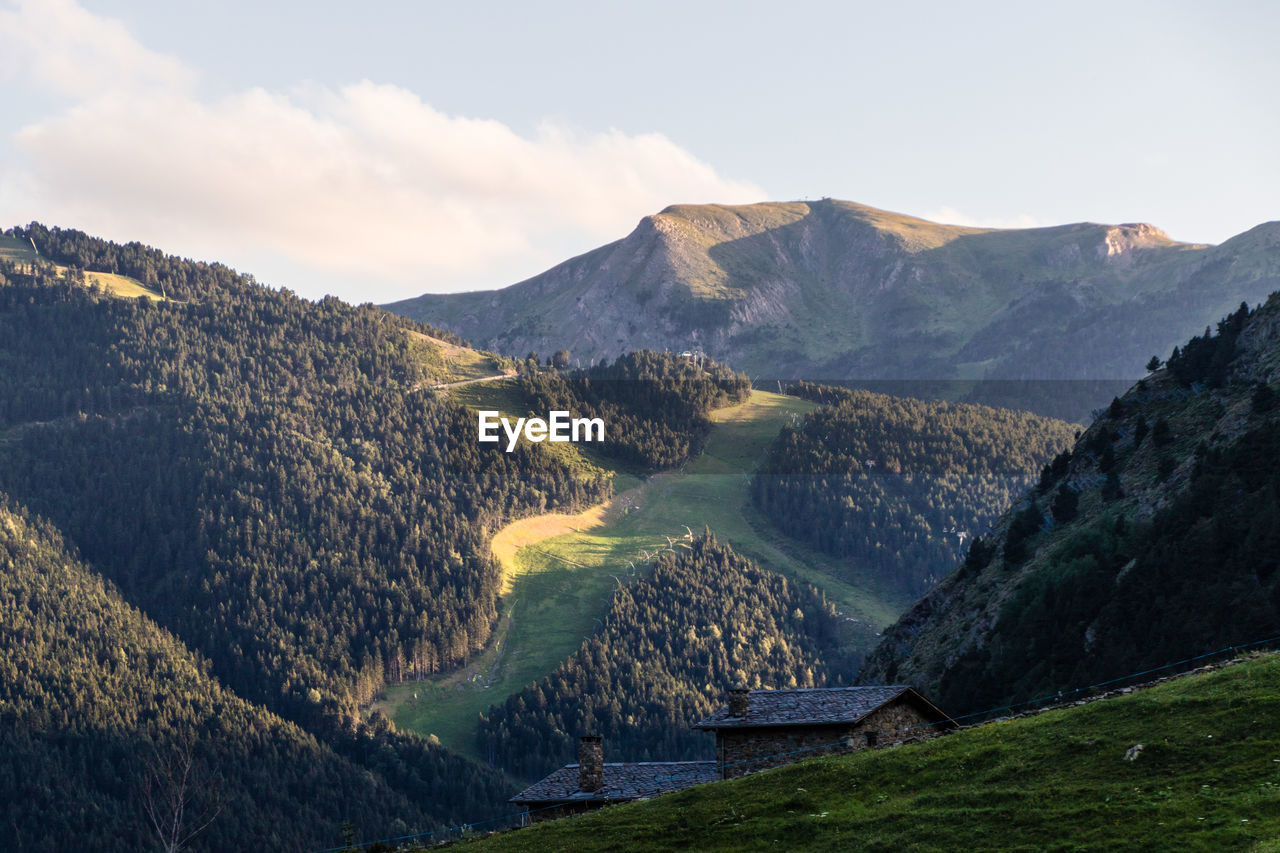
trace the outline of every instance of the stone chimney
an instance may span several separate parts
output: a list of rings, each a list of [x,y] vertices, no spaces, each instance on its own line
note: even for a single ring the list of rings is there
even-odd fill
[[[749,689],[742,687],[729,689],[729,716],[739,718],[747,716],[749,709]]]
[[[579,776],[579,790],[583,792],[595,792],[600,790],[604,787],[603,778],[603,752],[602,737],[589,735],[580,737],[578,752]]]

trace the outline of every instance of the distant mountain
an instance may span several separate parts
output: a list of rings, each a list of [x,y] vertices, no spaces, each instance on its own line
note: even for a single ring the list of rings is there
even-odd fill
[[[1045,696],[1231,646],[1280,636],[1280,398],[1280,297],[1251,312],[1242,308],[1219,323],[1216,334],[1199,336],[1173,352],[1166,367],[1134,386],[1043,472],[1039,485],[1001,518],[992,536],[974,543],[963,565],[925,596],[887,632],[859,677],[866,683],[911,683],[955,714]]]
[[[1152,353],[1165,352],[1244,300],[1255,303],[1280,286],[1280,222],[1259,226],[1216,247],[1178,243],[1153,226],[1080,223],[1049,228],[1001,230],[944,225],[847,202],[825,200],[740,206],[678,205],[643,219],[630,235],[503,290],[419,297],[385,306],[391,311],[450,330],[485,348],[512,355],[567,349],[584,363],[639,348],[681,350],[698,348],[757,377],[838,380],[1066,379],[1133,380]]]

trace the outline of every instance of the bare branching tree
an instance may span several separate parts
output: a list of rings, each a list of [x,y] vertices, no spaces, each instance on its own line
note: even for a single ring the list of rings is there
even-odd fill
[[[211,824],[222,808],[217,791],[198,767],[193,752],[193,739],[189,736],[180,738],[164,751],[159,750],[146,761],[146,777],[143,801],[144,809],[165,853],[177,853],[192,839]]]

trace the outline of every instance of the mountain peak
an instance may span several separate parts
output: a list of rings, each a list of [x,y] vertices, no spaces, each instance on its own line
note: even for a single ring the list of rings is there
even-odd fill
[[[715,238],[740,237],[806,223],[814,226],[854,228],[868,227],[878,234],[890,236],[902,248],[908,251],[919,251],[935,248],[962,236],[993,231],[997,229],[945,224],[849,201],[825,198],[818,200],[799,200],[784,202],[763,202],[744,205],[696,204],[677,204],[666,207],[658,214],[646,217],[644,221],[663,220],[697,232],[701,242],[715,245]]]
[[[1108,257],[1122,254],[1138,249],[1145,249],[1171,246],[1176,244],[1162,229],[1146,223],[1125,223],[1107,227],[1104,242],[1105,253]]]
[[[1243,301],[1257,302],[1280,282],[1280,263],[1268,228],[1215,248],[1179,243],[1148,223],[1103,224],[1086,222],[1027,229],[998,229],[944,224],[843,200],[823,199],[734,205],[677,203],[643,219],[627,237],[498,292],[430,295],[388,306],[392,310],[459,334],[484,349],[517,355],[569,348],[581,360],[609,359],[634,348],[681,351],[694,346],[751,374],[779,378],[819,377],[826,380],[1133,379],[1153,352],[1164,353]],[[1083,411],[1041,410],[1078,417]]]

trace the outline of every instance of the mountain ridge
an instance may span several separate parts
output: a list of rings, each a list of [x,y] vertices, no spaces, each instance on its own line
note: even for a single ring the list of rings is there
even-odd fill
[[[1261,225],[1216,247],[1175,241],[1154,225],[1078,223],[1030,229],[995,229],[948,225],[828,198],[817,202],[772,202],[749,205],[674,205],[641,220],[631,234],[501,290],[423,296],[385,306],[388,310],[447,329],[484,348],[513,355],[567,348],[581,361],[610,358],[631,349],[680,350],[698,348],[755,376],[833,381],[885,380],[1080,379],[1133,381],[1152,352],[1163,352],[1198,331],[1203,318],[1221,316],[1242,300],[1259,301],[1280,285],[1280,222]]]

